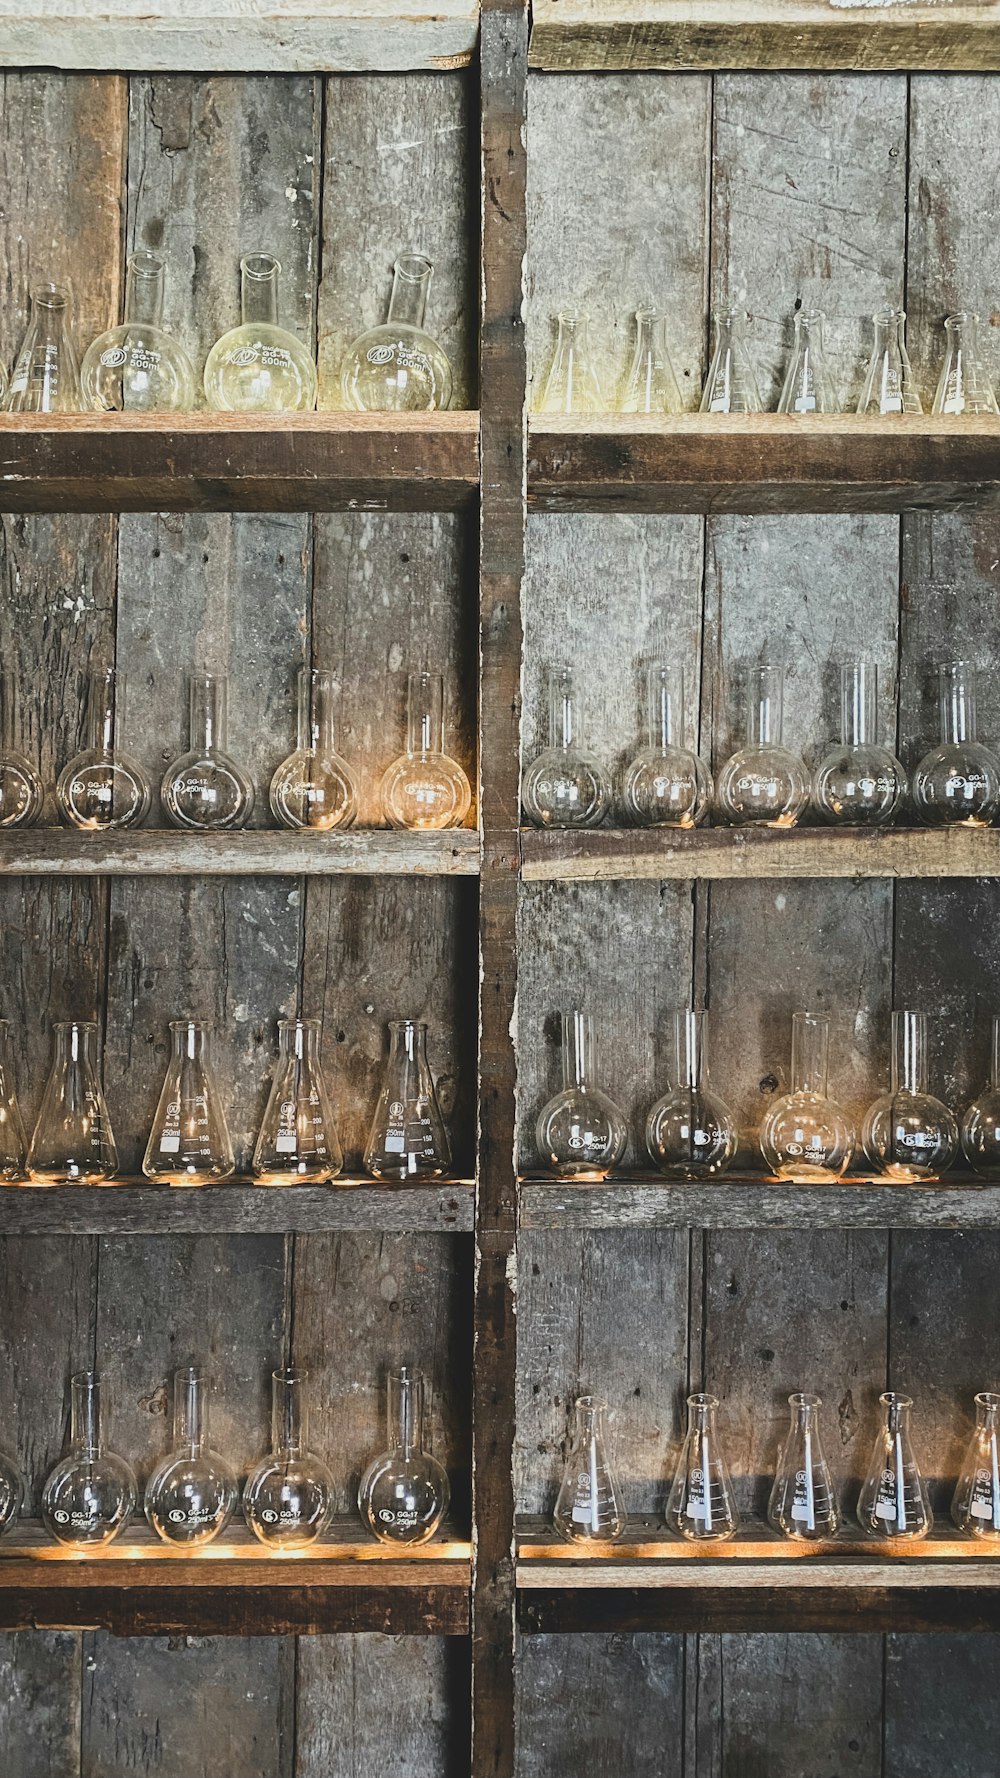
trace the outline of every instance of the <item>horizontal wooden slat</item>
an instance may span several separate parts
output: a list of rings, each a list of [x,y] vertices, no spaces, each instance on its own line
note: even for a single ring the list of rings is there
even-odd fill
[[[57,1234],[88,1235],[230,1234],[309,1233],[351,1231],[392,1232],[469,1232],[473,1226],[473,1182],[469,1180],[410,1186],[376,1185],[370,1180],[342,1178],[327,1186],[264,1187],[249,1181],[183,1189],[143,1182],[122,1182],[100,1187],[63,1186],[54,1188],[23,1185],[0,1187],[0,1237]]]
[[[521,1228],[624,1229],[653,1228],[807,1229],[906,1228],[951,1230],[1000,1229],[1000,1181],[945,1179],[935,1184],[897,1185],[860,1179],[833,1185],[805,1185],[754,1178],[724,1177],[713,1183],[672,1182],[652,1175],[629,1175],[599,1183],[522,1179],[519,1192]]]
[[[706,828],[689,831],[675,829],[521,830],[522,874],[526,881],[552,880],[822,878],[923,878],[1000,876],[1000,830],[954,827],[934,829],[904,828],[883,830],[807,827],[785,830],[762,828]]]
[[[173,830],[144,829],[97,833],[59,828],[38,828],[0,832],[0,875],[165,876],[188,875],[478,875],[479,839],[475,830],[418,833],[376,830],[333,832],[254,830],[197,834]]]

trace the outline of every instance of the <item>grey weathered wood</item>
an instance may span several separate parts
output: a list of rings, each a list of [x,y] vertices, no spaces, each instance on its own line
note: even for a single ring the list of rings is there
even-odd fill
[[[696,880],[776,878],[875,878],[992,876],[1000,871],[1000,835],[994,829],[959,826],[938,828],[858,829],[806,826],[785,830],[763,827],[679,829],[600,829],[586,832],[523,829],[521,836],[522,874],[525,881],[590,881],[682,878]],[[833,697],[829,691],[823,700],[831,724]],[[891,709],[886,714],[890,729],[896,725]]]
[[[467,1651],[453,1639],[411,1638],[406,1642],[368,1635],[300,1639],[297,1651],[297,1692],[294,1778],[354,1778],[359,1757],[367,1773],[387,1778],[393,1770],[459,1773],[464,1752],[453,1719],[466,1684]],[[401,1656],[406,1666],[406,1684],[400,1684]]]
[[[124,876],[128,877],[223,876],[288,877],[323,875],[477,875],[480,840],[474,830],[434,833],[375,831],[338,832],[251,830],[197,834],[160,828],[98,833],[61,829],[37,828],[0,834],[0,875],[60,877]],[[259,782],[258,795],[266,801],[267,782]],[[294,732],[286,742],[289,752],[294,744]]]
[[[151,1185],[144,1181],[116,1184],[110,1188],[68,1188],[62,1191],[26,1186],[0,1195],[0,1232],[3,1236],[65,1234],[121,1234],[125,1235],[306,1233],[419,1230],[427,1232],[471,1231],[473,1211],[471,1181],[401,1188],[374,1185],[369,1179],[345,1180],[343,1175],[333,1187],[266,1188],[251,1182],[222,1185],[193,1190]]]
[[[0,1672],[2,1687],[0,1710],[0,1738],[8,1771],[15,1778],[48,1778],[54,1760],[60,1761],[59,1770],[71,1778],[79,1774],[81,1659],[81,1639],[72,1633],[32,1631],[0,1635]]]
[[[527,1180],[520,1184],[520,1224],[523,1229],[613,1229],[667,1227],[765,1229],[883,1229],[894,1228],[995,1230],[1000,1224],[1000,1192],[986,1181],[946,1178],[938,1184],[901,1187],[850,1179],[839,1185],[798,1186],[753,1178],[725,1178],[702,1186],[656,1179],[617,1175],[600,1185]]]
[[[591,1636],[572,1638],[534,1636],[521,1639],[518,1670],[522,1703],[518,1770],[527,1778],[549,1778],[555,1762],[569,1771],[593,1766],[598,1770],[613,1770],[627,1738],[627,1758],[635,1778],[661,1778],[666,1750],[679,1747],[684,1730],[678,1707],[684,1684],[684,1642],[681,1636],[656,1635],[610,1638]],[[621,1705],[626,1697],[633,1708],[626,1720]]]

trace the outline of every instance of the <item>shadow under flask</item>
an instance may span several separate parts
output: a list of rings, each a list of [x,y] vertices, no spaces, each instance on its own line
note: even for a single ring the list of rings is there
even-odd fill
[[[362,1519],[374,1536],[384,1543],[412,1545],[425,1543],[434,1535],[446,1513],[450,1499],[450,1483],[444,1467],[423,1448],[424,1380],[421,1372],[407,1366],[387,1374],[387,1410],[389,1450],[374,1459],[365,1472],[359,1485],[358,1502]]]
[[[312,411],[316,406],[317,372],[312,352],[292,333],[278,325],[278,290],[281,266],[275,257],[260,252],[241,259],[241,324],[222,335],[211,348],[204,369],[204,389],[208,407],[216,411],[247,412]]]
[[[959,1148],[959,1127],[949,1107],[928,1092],[927,1019],[923,1013],[895,1010],[892,1015],[891,1091],[874,1102],[865,1116],[862,1133],[863,1148],[872,1166],[889,1179],[902,1183],[935,1179],[951,1165]]]
[[[828,1096],[828,1058],[829,1020],[824,1017],[801,1011],[792,1015],[791,1091],[773,1102],[762,1124],[760,1142],[762,1156],[776,1178],[807,1183],[836,1181],[845,1173],[853,1157],[856,1135],[853,1123],[839,1105]]]
[[[249,778],[225,750],[227,743],[227,717],[228,685],[225,677],[203,673],[192,675],[190,682],[190,750],[171,763],[161,783],[161,799],[166,817],[173,826],[201,831],[242,828],[251,815],[254,803],[254,788]]]
[[[163,327],[164,261],[154,252],[139,249],[128,260],[123,324],[105,331],[89,345],[81,365],[82,400],[86,409],[104,412],[189,411],[195,406],[196,373],[188,352]]]
[[[820,1396],[797,1392],[789,1396],[790,1427],[781,1455],[770,1497],[767,1516],[772,1527],[788,1538],[814,1540],[835,1537],[840,1523],[840,1515],[829,1469],[820,1443],[819,1424]]]
[[[10,1529],[16,1521],[22,1509],[24,1494],[23,1481],[16,1461],[0,1448],[0,1536]]]
[[[334,716],[338,684],[331,673],[303,667],[298,674],[298,741],[296,750],[279,765],[270,784],[270,804],[275,820],[291,829],[310,828],[327,831],[352,827],[357,815],[357,787],[353,772],[336,749]]]
[[[845,662],[841,669],[842,744],[826,755],[813,776],[812,805],[816,815],[833,824],[872,826],[887,824],[898,810],[906,788],[905,769],[889,750],[877,744],[877,667],[864,659]]]
[[[606,1404],[587,1395],[576,1399],[574,1407],[574,1429],[553,1517],[554,1526],[567,1541],[591,1545],[615,1542],[626,1528],[626,1514],[622,1494],[608,1458],[605,1424]]]
[[[116,706],[120,712],[124,702],[124,681],[111,669],[104,669],[89,675],[88,713],[89,747],[71,759],[60,774],[56,786],[56,803],[62,823],[84,830],[101,831],[139,825],[148,813],[151,797],[150,780],[141,765],[115,746],[114,732]]]
[[[876,1439],[868,1471],[859,1496],[857,1518],[862,1530],[869,1536],[880,1539],[916,1540],[928,1535],[933,1519],[928,1492],[912,1448],[909,1421],[912,1399],[893,1392],[885,1392],[879,1397],[882,1414],[882,1424]]]
[[[471,806],[471,786],[463,767],[444,750],[444,710],[443,675],[423,670],[408,676],[408,714],[406,750],[387,768],[379,790],[383,815],[392,828],[416,831],[442,830],[461,826]]]
[[[15,744],[15,679],[13,673],[5,670],[0,677],[0,829],[31,826],[42,812],[44,801],[44,787],[39,773]]]
[[[875,336],[873,350],[857,407],[857,414],[922,414],[922,404],[914,379],[905,343],[905,311],[886,306],[876,311],[873,318]]]
[[[393,283],[386,322],[362,333],[347,349],[340,370],[341,395],[346,409],[360,411],[430,411],[448,409],[451,403],[453,376],[451,364],[443,349],[424,326],[428,294],[433,272],[432,262],[420,253],[403,254],[395,261]]]
[[[800,311],[794,315],[794,338],[777,410],[781,414],[798,415],[833,413],[838,410],[827,368],[823,339],[825,317],[821,311]]]
[[[740,1522],[730,1475],[719,1443],[716,1421],[719,1403],[713,1395],[697,1393],[687,1397],[688,1422],[686,1434],[667,1504],[665,1515],[667,1526],[689,1541],[724,1541],[734,1536]]]
[[[989,1085],[967,1109],[961,1123],[961,1144],[966,1160],[977,1173],[994,1176],[1000,1173],[1000,1018],[994,1016],[992,1028],[991,1064]]]
[[[548,675],[549,707],[549,746],[538,754],[523,776],[522,803],[526,817],[539,827],[593,828],[601,824],[612,801],[610,782],[604,768],[578,741],[577,702],[571,668],[551,669]]]
[[[636,825],[694,828],[707,816],[712,800],[712,778],[701,758],[684,746],[684,687],[683,668],[679,663],[669,666],[657,664],[649,667],[647,677],[648,741],[646,747],[635,756],[626,769],[623,786],[625,813]]]
[[[304,1548],[320,1539],[330,1523],[334,1506],[334,1486],[332,1474],[322,1459],[308,1449],[308,1418],[305,1397],[309,1373],[285,1368],[272,1373],[272,1451],[250,1472],[243,1492],[243,1512],[247,1525],[262,1544],[276,1551]]]
[[[682,411],[683,405],[666,342],[666,315],[651,307],[640,307],[635,314],[637,332],[635,350],[623,384],[618,411],[627,414],[676,414]]]
[[[783,746],[784,667],[776,663],[749,668],[746,744],[725,763],[717,783],[717,803],[724,821],[733,824],[757,823],[778,828],[794,827],[808,802],[809,779],[801,759]]]
[[[16,1093],[13,1058],[12,1026],[8,1020],[0,1020],[0,1183],[23,1183],[26,1179],[26,1144],[25,1133]]]
[[[145,1490],[145,1515],[151,1527],[163,1541],[193,1547],[208,1544],[224,1530],[236,1506],[239,1492],[236,1478],[226,1460],[207,1446],[209,1376],[197,1366],[178,1370],[174,1377],[174,1448],[152,1471]]]
[[[926,825],[960,823],[975,827],[990,825],[1000,806],[1000,761],[992,749],[976,740],[976,710],[977,670],[969,661],[954,661],[939,665],[941,743],[923,757],[913,773],[911,795],[916,813]]]
[[[591,354],[589,334],[589,315],[583,310],[565,309],[556,315],[557,337],[555,349],[535,412],[548,415],[592,413],[603,413],[609,410]]]
[[[210,1060],[210,1032],[207,1024],[187,1019],[170,1021],[171,1054],[141,1168],[147,1178],[174,1186],[199,1186],[231,1177],[236,1168],[223,1105]]]
[[[1000,1460],[998,1456],[998,1416],[1000,1412],[1000,1393],[982,1392],[975,1396],[976,1426],[966,1452],[951,1506],[951,1517],[957,1528],[970,1536],[984,1540],[1000,1540]]]
[[[319,1019],[290,1019],[278,1021],[279,1054],[274,1068],[268,1100],[253,1152],[252,1172],[263,1185],[290,1186],[301,1183],[324,1184],[342,1172],[343,1157],[325,1081],[320,1054],[321,1023]]]
[[[1000,409],[980,351],[978,336],[979,314],[962,311],[944,319],[945,353],[932,408],[933,415],[988,414],[996,416]]]
[[[118,1168],[118,1156],[99,1076],[97,1057],[98,1025],[89,1021],[66,1021],[53,1025],[54,1047],[53,1060],[28,1152],[27,1169],[31,1183],[48,1185],[69,1184],[94,1185],[110,1182]]]
[[[83,408],[78,363],[70,325],[70,296],[67,287],[54,283],[44,283],[32,290],[29,324],[15,362],[4,404],[6,411],[32,413],[82,412]]]
[[[737,1133],[730,1111],[708,1087],[707,1045],[707,1012],[683,1010],[674,1013],[674,1087],[652,1107],[647,1119],[645,1134],[647,1149],[655,1165],[665,1176],[693,1181],[718,1177],[728,1168],[737,1150]]]
[[[729,306],[716,311],[713,316],[714,338],[713,353],[700,404],[701,413],[760,413],[763,407],[755,374],[749,356],[746,341],[747,314],[743,308]]]
[[[562,1056],[563,1088],[541,1110],[536,1125],[536,1143],[541,1166],[558,1177],[600,1180],[612,1173],[624,1154],[627,1140],[627,1126],[624,1116],[608,1095],[595,1085],[598,1069],[593,1020],[589,1014],[574,1010],[562,1013]]]
[[[405,1183],[443,1177],[451,1163],[450,1145],[442,1117],[426,1053],[427,1024],[417,1020],[389,1021],[390,1048],[379,1097],[364,1156],[364,1169],[375,1179]]]
[[[71,1381],[71,1421],[69,1453],[53,1468],[44,1485],[40,1512],[46,1529],[55,1540],[69,1547],[84,1548],[106,1545],[116,1538],[126,1526],[136,1508],[138,1496],[136,1480],[129,1463],[104,1447],[101,1424],[100,1384],[92,1371],[75,1374]]]

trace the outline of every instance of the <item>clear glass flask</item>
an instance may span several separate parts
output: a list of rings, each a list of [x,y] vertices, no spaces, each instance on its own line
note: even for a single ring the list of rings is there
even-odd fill
[[[17,1098],[14,1071],[12,1026],[8,1020],[0,1020],[0,1183],[22,1183],[26,1177],[26,1144],[25,1133]]]
[[[1000,1460],[998,1456],[998,1416],[1000,1412],[1000,1393],[982,1392],[975,1396],[976,1426],[966,1452],[951,1505],[951,1516],[958,1529],[975,1538],[992,1541],[1000,1538]]]
[[[621,390],[619,411],[626,414],[672,414],[682,412],[683,405],[666,342],[666,315],[651,307],[640,307],[635,314],[637,332],[635,350]]]
[[[427,1023],[407,1019],[389,1022],[390,1050],[364,1157],[364,1169],[376,1179],[405,1183],[444,1176],[451,1163],[451,1151],[427,1058]]]
[[[989,1083],[985,1089],[967,1109],[961,1123],[961,1142],[963,1153],[970,1166],[978,1173],[993,1176],[1000,1174],[1000,1018],[994,1016],[992,1030],[991,1063]]]
[[[796,415],[834,413],[838,409],[827,367],[823,339],[825,317],[821,311],[800,311],[794,315],[794,340],[777,408],[778,413]]]
[[[15,362],[4,404],[6,411],[34,413],[81,412],[83,407],[77,358],[71,330],[69,290],[63,285],[44,283],[32,290],[29,324]]]
[[[136,1480],[130,1464],[104,1446],[101,1419],[101,1385],[92,1371],[76,1373],[71,1380],[71,1419],[69,1452],[54,1468],[44,1484],[40,1512],[45,1528],[56,1541],[71,1548],[85,1549],[108,1544],[122,1532],[135,1510],[138,1496]]]
[[[0,829],[32,826],[41,813],[44,802],[44,787],[39,773],[15,744],[15,676],[5,670],[0,677]]]
[[[553,415],[607,412],[609,404],[603,392],[600,379],[591,354],[589,331],[589,315],[583,310],[565,309],[556,315],[557,337],[555,349],[536,410],[540,414]]]
[[[665,1516],[667,1525],[689,1541],[727,1540],[733,1536],[739,1525],[739,1516],[729,1473],[719,1442],[717,1427],[718,1399],[709,1394],[697,1393],[687,1398],[688,1420],[687,1431],[668,1499]]]
[[[825,1017],[798,1011],[792,1017],[791,1091],[774,1102],[762,1123],[760,1142],[763,1159],[777,1178],[803,1182],[831,1182],[841,1177],[849,1167],[854,1151],[856,1137],[853,1124],[841,1107],[828,1096],[828,1058],[829,1022]]]
[[[562,1090],[546,1103],[536,1122],[536,1144],[542,1167],[561,1178],[600,1179],[610,1176],[625,1152],[628,1132],[624,1116],[608,1095],[597,1086],[598,1061],[592,1016],[577,1010],[562,1013]]]
[[[328,1182],[342,1171],[343,1157],[322,1067],[320,1052],[321,1023],[319,1019],[287,1019],[278,1021],[279,1054],[274,1069],[269,1096],[253,1152],[252,1172],[263,1184],[278,1186]]]
[[[681,663],[669,665],[656,664],[649,667],[647,677],[648,743],[629,764],[624,775],[623,796],[626,815],[638,825],[691,828],[702,822],[710,808],[713,789],[711,775],[703,761],[685,746],[684,677]]]
[[[781,1455],[770,1497],[767,1516],[772,1527],[788,1538],[814,1540],[835,1537],[840,1523],[840,1515],[831,1476],[820,1442],[819,1425],[820,1396],[797,1392],[789,1396],[790,1427]]]
[[[111,667],[89,674],[88,715],[88,747],[69,761],[59,776],[56,787],[57,810],[64,824],[86,830],[106,830],[139,825],[148,813],[151,799],[151,783],[143,767],[115,745],[115,710],[123,707],[124,683]]]
[[[757,823],[780,828],[795,826],[809,799],[809,778],[802,760],[783,746],[784,667],[779,664],[766,664],[749,669],[746,744],[726,762],[718,779],[716,790],[718,807],[724,821],[733,824]]]
[[[873,1450],[870,1465],[860,1493],[857,1509],[858,1522],[865,1534],[879,1539],[916,1540],[925,1536],[931,1528],[932,1518],[929,1496],[912,1448],[909,1419],[912,1402],[910,1398],[893,1392],[885,1392],[879,1397],[883,1420]]]
[[[226,751],[228,687],[226,677],[202,673],[190,677],[190,750],[172,762],[161,783],[161,797],[166,818],[173,826],[201,830],[241,828],[253,813],[254,787],[242,769]]]
[[[674,1052],[671,1089],[653,1105],[645,1124],[646,1145],[652,1161],[665,1176],[690,1180],[709,1179],[721,1175],[729,1166],[737,1150],[737,1131],[729,1109],[709,1088],[707,1057],[707,1012],[684,1010],[674,1013]]]
[[[713,313],[714,344],[711,362],[701,399],[700,411],[704,413],[758,413],[762,411],[762,403],[756,378],[749,356],[746,340],[747,312],[741,308],[729,305]]]
[[[950,661],[939,665],[941,742],[921,759],[912,776],[911,794],[915,810],[924,824],[935,825],[957,822],[976,827],[990,825],[1000,806],[1000,761],[992,749],[976,740],[977,669],[968,661]]]
[[[538,826],[589,828],[599,826],[612,802],[610,781],[602,765],[581,745],[578,736],[577,702],[572,670],[564,667],[550,670],[548,677],[550,724],[549,746],[538,754],[525,773],[522,786],[522,803],[527,818]]]
[[[986,414],[997,415],[1000,409],[980,351],[978,335],[979,315],[971,312],[960,312],[944,320],[945,352],[932,409],[934,415]]]
[[[923,410],[905,345],[905,311],[886,306],[873,314],[874,346],[857,408],[858,414],[903,414],[920,415]]]
[[[463,767],[444,749],[444,699],[442,674],[425,670],[408,675],[407,749],[387,769],[382,780],[380,793],[383,816],[392,828],[420,831],[446,829],[461,826],[471,806],[471,787]]]
[[[308,1446],[307,1372],[288,1368],[272,1372],[272,1449],[249,1474],[243,1493],[243,1512],[247,1525],[261,1543],[272,1550],[301,1549],[321,1539],[331,1520],[334,1507],[334,1482],[329,1468]]]
[[[958,1125],[949,1107],[928,1092],[927,1015],[909,1011],[892,1012],[892,1051],[890,1092],[877,1099],[869,1109],[863,1123],[862,1140],[867,1159],[876,1170],[892,1180],[902,1183],[936,1178],[952,1164],[959,1147]]]
[[[276,257],[258,252],[241,259],[241,324],[222,335],[212,347],[204,366],[204,391],[209,408],[217,411],[248,412],[312,411],[316,406],[317,374],[313,354],[296,336],[278,324],[278,292],[281,267]]]
[[[33,1184],[56,1185],[66,1183],[97,1185],[111,1180],[118,1168],[118,1156],[100,1080],[97,1053],[98,1026],[92,1021],[67,1021],[53,1024],[54,1054],[27,1157],[27,1172]]]
[[[619,1539],[626,1527],[626,1514],[622,1494],[608,1457],[605,1424],[607,1405],[589,1396],[581,1396],[574,1403],[574,1430],[553,1515],[555,1527],[567,1541],[589,1545],[611,1543]]]
[[[144,1505],[149,1525],[164,1542],[196,1547],[209,1543],[225,1529],[237,1504],[239,1491],[236,1478],[226,1460],[208,1446],[208,1407],[209,1377],[200,1367],[179,1368],[174,1377],[174,1442],[172,1450],[154,1469],[147,1482]]]
[[[346,351],[340,370],[342,400],[346,409],[365,411],[430,411],[450,408],[453,385],[452,367],[444,351],[424,326],[428,294],[433,272],[432,261],[420,253],[402,254],[395,262],[392,292],[385,324],[365,331]]]
[[[357,786],[353,772],[336,748],[335,723],[338,689],[335,676],[329,672],[303,667],[298,674],[298,738],[296,750],[278,766],[270,785],[270,806],[275,819],[287,828],[346,829],[353,825],[357,814]]]
[[[0,1537],[16,1523],[22,1507],[24,1496],[24,1484],[15,1460],[5,1452],[0,1449]]]
[[[425,1543],[434,1535],[446,1513],[450,1499],[450,1483],[445,1469],[423,1446],[423,1426],[425,1389],[423,1373],[405,1365],[387,1375],[387,1415],[388,1449],[373,1460],[361,1479],[358,1496],[360,1516],[374,1536],[384,1543],[412,1545]]]
[[[186,349],[162,327],[165,262],[154,252],[138,249],[127,261],[124,324],[105,331],[89,345],[80,367],[84,408],[104,412],[190,411],[195,406],[196,372]]]
[[[206,1024],[188,1019],[170,1021],[171,1054],[142,1164],[144,1176],[161,1183],[178,1186],[199,1186],[231,1177],[236,1168],[222,1100],[211,1065],[209,1028]]]
[[[830,823],[876,827],[890,821],[898,810],[907,786],[903,767],[890,751],[877,743],[877,669],[874,663],[862,659],[845,662],[841,669],[841,745],[827,754],[813,775],[812,806],[817,815]]]

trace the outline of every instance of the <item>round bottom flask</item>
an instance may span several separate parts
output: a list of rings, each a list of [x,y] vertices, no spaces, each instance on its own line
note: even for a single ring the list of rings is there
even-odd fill
[[[777,1178],[802,1182],[834,1182],[846,1172],[853,1156],[856,1138],[854,1126],[840,1106],[828,1096],[828,1019],[801,1012],[793,1014],[792,1053],[792,1091],[775,1101],[762,1124],[760,1142],[763,1159]]]
[[[688,1180],[708,1179],[721,1176],[735,1156],[738,1138],[732,1116],[723,1102],[708,1089],[706,1051],[707,1013],[681,1010],[674,1016],[674,1087],[650,1110],[645,1131],[647,1149],[653,1162],[665,1176]]]
[[[194,1548],[209,1543],[225,1529],[238,1501],[237,1481],[226,1461],[207,1446],[207,1379],[200,1369],[193,1367],[176,1372],[174,1383],[174,1449],[155,1468],[146,1486],[145,1513],[150,1526],[163,1541]]]
[[[927,1021],[923,1013],[892,1012],[892,1068],[890,1092],[880,1097],[867,1111],[862,1130],[863,1147],[872,1166],[889,1179],[901,1183],[937,1178],[953,1162],[959,1146],[959,1127],[949,1108],[928,1092]]]
[[[444,1467],[422,1448],[424,1388],[422,1373],[404,1367],[387,1378],[387,1404],[391,1447],[369,1465],[359,1487],[359,1508],[363,1520],[375,1537],[384,1543],[408,1545],[424,1543],[433,1536],[445,1514],[451,1497],[448,1477]]]
[[[578,1010],[562,1014],[562,1039],[563,1089],[545,1104],[536,1123],[536,1144],[540,1162],[547,1171],[564,1178],[604,1179],[612,1172],[624,1155],[628,1135],[625,1119],[613,1101],[595,1085],[596,1050],[592,1019]]]
[[[303,1398],[307,1380],[306,1373],[287,1370],[272,1373],[272,1450],[249,1475],[244,1491],[243,1508],[247,1525],[262,1544],[276,1551],[301,1549],[319,1540],[330,1523],[334,1502],[334,1481],[326,1464],[307,1448],[306,1406]]]
[[[91,1371],[74,1375],[71,1386],[71,1428],[70,1453],[52,1470],[43,1487],[41,1514],[44,1525],[52,1538],[69,1547],[83,1549],[106,1545],[115,1539],[127,1524],[138,1502],[135,1476],[125,1460],[103,1447],[100,1411],[100,1385]]]

